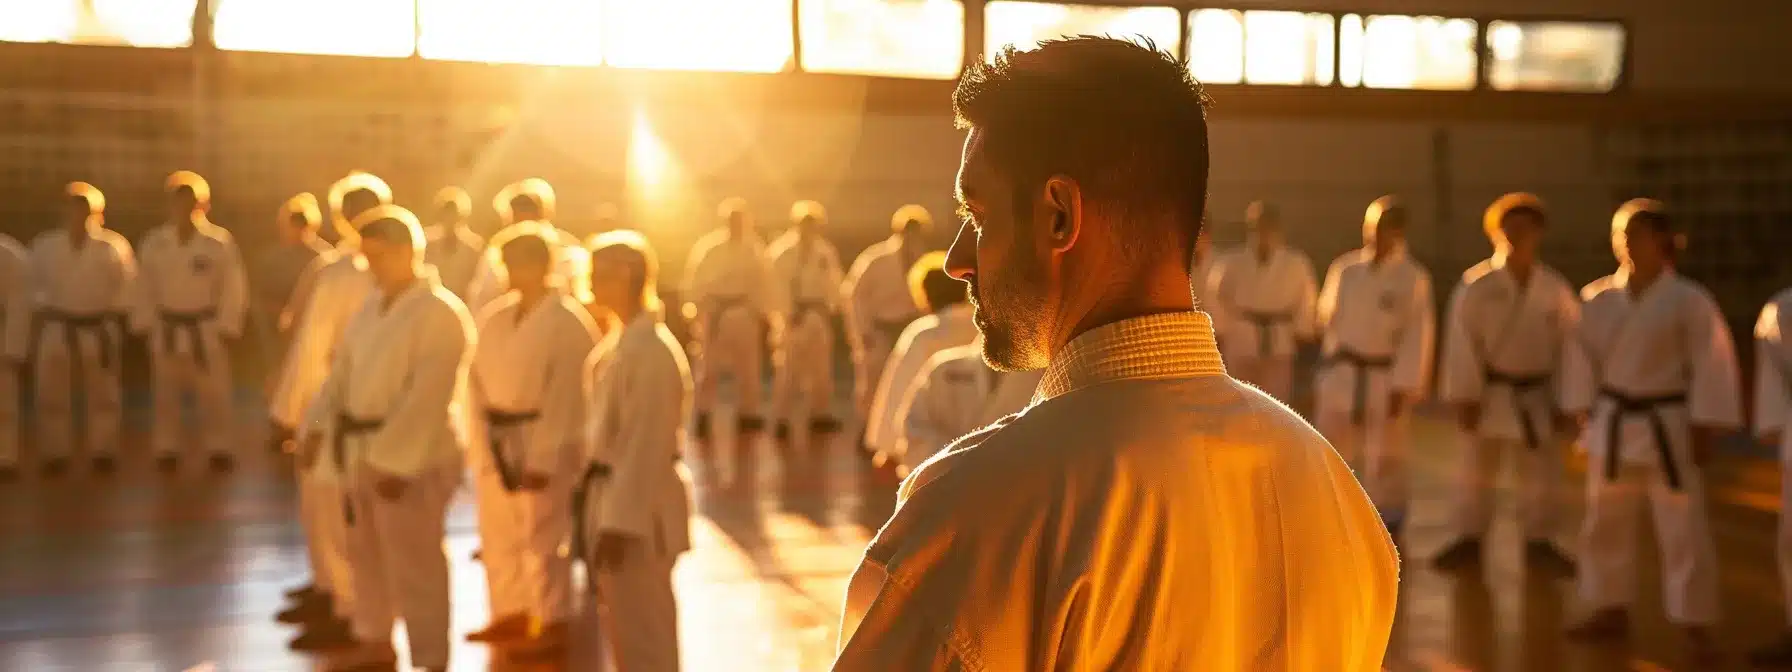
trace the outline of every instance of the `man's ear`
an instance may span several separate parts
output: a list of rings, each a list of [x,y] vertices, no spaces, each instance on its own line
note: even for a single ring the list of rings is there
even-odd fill
[[[1052,250],[1061,254],[1073,247],[1079,237],[1083,221],[1080,187],[1074,179],[1061,175],[1055,175],[1044,181],[1041,207],[1050,215],[1047,233]]]

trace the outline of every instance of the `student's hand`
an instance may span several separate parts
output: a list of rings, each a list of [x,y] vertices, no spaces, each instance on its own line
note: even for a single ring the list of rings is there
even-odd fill
[[[525,472],[520,476],[519,485],[523,490],[539,492],[546,489],[549,484],[549,477],[545,474],[537,472]]]
[[[1391,419],[1400,417],[1406,409],[1408,402],[1406,393],[1398,391],[1390,392],[1387,404],[1388,408],[1388,417]]]
[[[594,552],[595,569],[602,571],[615,572],[621,570],[625,561],[625,549],[630,541],[630,536],[613,530],[605,530],[600,533]]]
[[[408,488],[408,482],[402,478],[388,474],[373,472],[375,493],[386,501],[394,501],[400,498]]]
[[[1481,417],[1481,405],[1477,400],[1468,402],[1462,402],[1457,405],[1458,422],[1463,431],[1469,433],[1475,432],[1478,428]]]

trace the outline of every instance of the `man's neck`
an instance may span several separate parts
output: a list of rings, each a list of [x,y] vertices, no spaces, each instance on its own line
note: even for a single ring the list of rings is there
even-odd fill
[[[406,278],[387,283],[382,283],[382,309],[389,309],[396,299],[421,280],[420,276],[412,275]]]
[[[1631,265],[1627,270],[1627,277],[1626,288],[1633,295],[1640,294],[1645,291],[1664,275],[1668,268],[1665,264],[1646,270]]]
[[[1504,257],[1503,264],[1504,268],[1511,274],[1520,286],[1526,285],[1533,274],[1536,263],[1534,257],[1519,256],[1508,254]]]
[[[1105,295],[1086,304],[1091,307],[1054,346],[1054,352],[1080,335],[1096,328],[1124,320],[1160,314],[1194,311],[1186,273],[1177,268],[1157,275],[1138,279],[1128,286],[1111,286],[1105,289]]]
[[[88,224],[77,227],[71,227],[67,229],[70,242],[77,247],[83,245],[93,237],[95,226]]]
[[[1275,251],[1275,247],[1266,243],[1260,243],[1255,246],[1255,256],[1259,264],[1267,264],[1272,258]]]
[[[205,215],[201,213],[195,213],[184,219],[179,219],[174,222],[174,231],[178,239],[184,242],[191,239],[201,225],[205,220]]]

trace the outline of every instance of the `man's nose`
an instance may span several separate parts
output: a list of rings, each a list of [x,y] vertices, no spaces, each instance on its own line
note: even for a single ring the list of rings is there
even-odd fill
[[[961,224],[952,243],[948,249],[944,268],[948,275],[960,281],[969,282],[976,269],[975,235],[967,221]]]

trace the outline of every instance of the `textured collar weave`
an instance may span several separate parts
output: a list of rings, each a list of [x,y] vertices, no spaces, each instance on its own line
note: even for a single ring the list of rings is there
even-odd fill
[[[1189,311],[1160,314],[1124,320],[1099,327],[1076,337],[1054,356],[1034,396],[1037,403],[1088,387],[1111,381],[1182,378],[1225,374],[1209,316],[1201,312]]]

